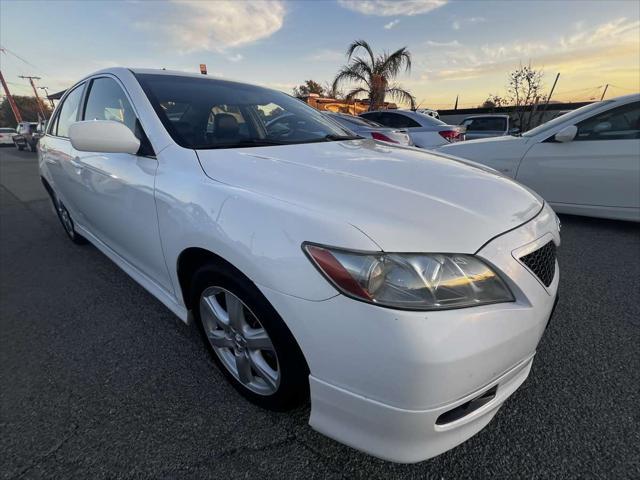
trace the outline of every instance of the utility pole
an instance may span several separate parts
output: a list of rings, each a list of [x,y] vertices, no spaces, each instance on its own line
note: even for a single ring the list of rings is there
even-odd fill
[[[548,96],[547,97],[545,104],[539,115],[538,119],[538,123],[542,123],[543,116],[547,109],[549,103],[554,91],[560,75],[560,72],[558,72],[555,79],[550,92]]]
[[[48,100],[49,100],[52,111],[55,108],[53,100],[48,98],[49,97],[48,88],[48,87],[37,87],[40,89],[44,90]]]
[[[606,84],[600,100],[601,101],[603,100],[609,85],[610,84]]]
[[[457,110],[458,108],[458,103],[459,95],[457,95],[456,98],[454,108],[454,110]]]
[[[31,76],[19,76],[19,78],[28,79],[31,85],[35,95],[42,120],[46,120],[46,116],[44,110],[42,101],[38,94],[34,81],[34,80],[38,80],[42,78],[41,77]]]
[[[19,110],[9,90],[1,71],[0,72],[0,82],[1,82],[7,98],[17,123],[22,122],[22,118]]]

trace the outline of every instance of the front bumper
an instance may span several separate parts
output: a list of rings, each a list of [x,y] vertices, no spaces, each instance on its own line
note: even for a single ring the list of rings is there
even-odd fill
[[[309,424],[317,431],[348,445],[386,460],[402,463],[413,463],[436,456],[463,442],[478,432],[488,424],[504,401],[524,382],[530,371],[533,359],[532,355],[484,387],[452,403],[431,409],[411,410],[396,408],[358,395],[326,383],[311,376],[310,381],[312,400],[312,410]],[[491,400],[458,420],[440,425],[438,419],[445,414],[493,389],[497,387],[495,395]]]
[[[435,456],[464,441],[484,427],[504,401],[527,377],[537,345],[545,329],[554,306],[559,279],[558,267],[550,286],[546,287],[517,259],[550,240],[560,244],[554,213],[546,207],[535,219],[490,241],[476,253],[504,275],[516,298],[514,302],[451,310],[422,312],[394,310],[360,302],[339,295],[327,300],[315,302],[294,297],[261,287],[263,292],[285,321],[300,345],[310,367],[311,405],[310,425],[327,436],[381,458],[398,462],[416,462]],[[480,405],[449,422],[438,422],[442,415],[479,397],[483,400],[469,405]]]

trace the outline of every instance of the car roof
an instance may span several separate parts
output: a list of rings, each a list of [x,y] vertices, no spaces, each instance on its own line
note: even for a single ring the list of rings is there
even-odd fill
[[[106,68],[87,75],[77,82],[76,84],[91,77],[102,74],[110,74],[118,76],[119,73],[128,72],[135,74],[163,75],[170,76],[175,76],[204,79],[220,84],[230,86],[239,85],[250,86],[267,90],[278,90],[246,82],[232,80],[208,75],[204,75],[197,73],[174,70],[126,67],[113,67],[111,68]]]

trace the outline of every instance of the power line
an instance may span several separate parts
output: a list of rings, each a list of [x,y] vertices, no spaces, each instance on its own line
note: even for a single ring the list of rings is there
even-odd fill
[[[26,64],[30,66],[39,70],[39,67],[38,67],[25,59],[14,52],[6,48],[7,47],[0,46],[0,51],[3,52],[8,53],[12,55]]]

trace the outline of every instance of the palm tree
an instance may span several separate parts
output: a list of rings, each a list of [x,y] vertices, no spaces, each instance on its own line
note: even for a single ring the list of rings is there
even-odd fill
[[[395,84],[389,84],[400,72],[404,68],[408,72],[411,68],[411,55],[405,46],[390,54],[386,52],[375,56],[369,44],[363,40],[357,40],[350,45],[347,51],[348,64],[342,67],[336,76],[333,83],[333,89],[337,89],[340,83],[347,81],[358,83],[362,86],[352,89],[345,98],[350,99],[361,93],[367,94],[370,101],[369,110],[374,110],[384,103],[386,94],[398,101],[409,103],[412,109],[415,108],[415,98],[407,91]],[[359,49],[364,49],[368,55],[368,59],[358,56],[354,57],[354,52]]]

